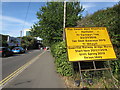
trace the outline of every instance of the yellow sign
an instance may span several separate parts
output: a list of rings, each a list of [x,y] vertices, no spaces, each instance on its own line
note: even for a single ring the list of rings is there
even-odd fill
[[[91,27],[79,28],[75,27],[77,28],[65,28],[66,36],[67,46],[69,61],[84,61],[93,60],[91,61],[96,60],[101,60],[116,59],[116,57],[113,47],[109,38],[109,35],[108,35],[106,27]]]

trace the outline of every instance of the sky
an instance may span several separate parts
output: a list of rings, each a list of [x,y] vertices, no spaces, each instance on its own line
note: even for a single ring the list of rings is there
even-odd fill
[[[1,22],[0,23],[0,27],[2,24],[2,28],[0,28],[1,30],[0,29],[0,34],[9,35],[15,37],[20,37],[20,31],[24,32],[22,31],[25,29],[30,29],[33,24],[38,21],[36,14],[37,10],[38,12],[40,7],[45,6],[46,2],[2,2],[2,5],[0,2],[0,7],[2,7],[2,13],[0,9],[0,21],[3,21]],[[92,14],[98,10],[105,9],[108,7],[111,7],[118,3],[118,1],[114,2],[81,2],[81,4],[85,10],[82,14],[84,17],[87,13]],[[23,36],[23,33],[22,34]]]

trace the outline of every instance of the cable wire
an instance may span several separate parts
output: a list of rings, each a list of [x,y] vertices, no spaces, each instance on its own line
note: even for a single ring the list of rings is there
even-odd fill
[[[31,0],[30,1],[30,2],[29,2],[26,14],[23,26],[21,32],[22,32],[23,28],[24,30],[26,20],[27,20],[28,13],[29,11]],[[22,36],[23,35],[19,36],[22,37]]]

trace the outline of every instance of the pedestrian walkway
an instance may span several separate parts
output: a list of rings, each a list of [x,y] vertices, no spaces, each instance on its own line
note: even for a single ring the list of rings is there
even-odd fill
[[[4,88],[65,88],[64,82],[63,81],[56,72],[55,66],[54,64],[54,60],[50,52],[48,51],[47,51],[42,55],[40,56],[38,60],[33,63],[32,65],[27,68],[20,74],[14,79],[5,86]]]

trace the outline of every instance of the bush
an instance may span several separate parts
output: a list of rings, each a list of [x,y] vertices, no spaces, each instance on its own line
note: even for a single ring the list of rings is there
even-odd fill
[[[60,43],[55,43],[55,44],[51,46],[51,51],[53,55],[55,58],[55,63],[57,68],[57,72],[64,76],[72,76],[73,74],[73,72],[72,63],[68,61],[67,54],[67,53],[66,49],[67,51],[66,47],[65,42],[58,42]]]
[[[105,10],[100,10],[96,12],[92,15],[84,17],[82,20],[78,21],[78,26],[76,27],[84,27],[82,26],[87,27],[107,27],[108,32],[110,36],[112,44],[113,44],[116,55],[118,59],[117,61],[113,61],[110,63],[113,70],[113,73],[119,75],[120,71],[120,28],[119,30],[120,26],[120,16],[119,18],[120,14],[120,3],[117,4],[113,7],[112,8],[108,8]]]

